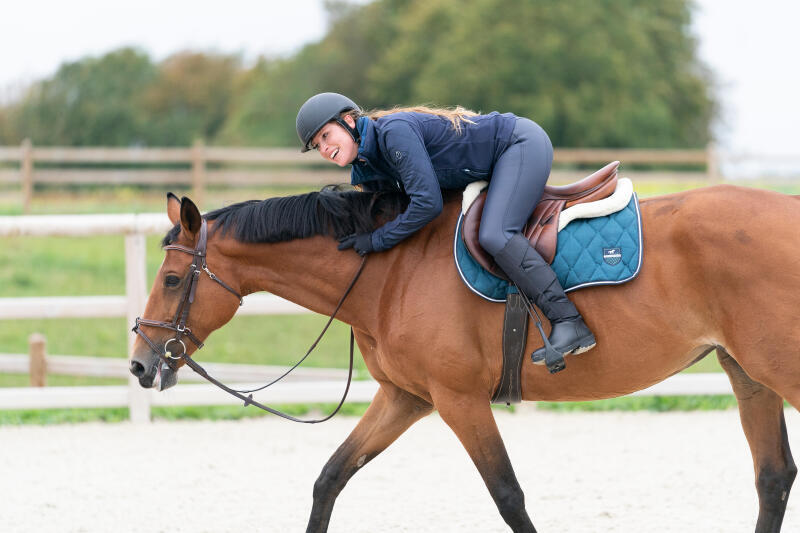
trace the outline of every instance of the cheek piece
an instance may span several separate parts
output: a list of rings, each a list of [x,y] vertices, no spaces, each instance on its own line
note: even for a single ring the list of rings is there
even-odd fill
[[[345,129],[350,135],[356,144],[359,145],[360,143],[360,135],[357,129],[351,127],[346,121],[340,117],[334,120]]]

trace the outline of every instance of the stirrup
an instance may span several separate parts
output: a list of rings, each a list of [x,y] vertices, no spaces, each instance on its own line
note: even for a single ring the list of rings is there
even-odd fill
[[[548,364],[547,355],[548,348],[564,356],[572,354],[580,354],[588,351],[596,346],[596,339],[590,330],[586,335],[577,338],[568,345],[563,353],[560,352],[554,348],[548,338],[544,347],[534,351],[531,355],[531,359],[534,364]]]

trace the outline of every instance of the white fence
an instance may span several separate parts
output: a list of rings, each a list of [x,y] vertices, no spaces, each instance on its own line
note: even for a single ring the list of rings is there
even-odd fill
[[[144,311],[146,297],[145,234],[166,232],[170,225],[165,214],[126,214],[122,215],[17,216],[0,218],[0,238],[14,236],[79,236],[120,234],[125,236],[126,270],[126,296],[45,297],[29,298],[0,298],[0,319],[126,317],[128,327]],[[181,385],[163,393],[142,389],[130,374],[128,386],[13,388],[0,389],[0,409],[96,407],[129,406],[131,421],[150,421],[150,405],[212,405],[235,404],[240,402],[211,385]],[[259,401],[276,403],[337,402],[345,385],[342,379],[305,382],[295,382],[260,393]],[[731,394],[731,389],[725,374],[679,374],[636,395]],[[242,314],[287,314],[309,312],[303,308],[272,295],[258,294],[246,297],[244,306],[237,311]],[[352,383],[348,401],[370,401],[378,385],[371,380]],[[4,357],[7,365],[21,364],[13,355]],[[130,355],[136,335],[129,331],[128,351]],[[69,364],[60,359],[55,359],[61,364]]]
[[[128,359],[120,357],[99,357],[52,355],[47,354],[44,358],[45,374],[113,378],[126,378],[130,375]],[[212,375],[221,380],[238,383],[255,381],[262,382],[271,381],[284,373],[288,368],[280,366],[203,362],[203,367]],[[347,369],[313,368],[298,367],[283,379],[284,382],[301,381],[346,380]],[[31,374],[31,354],[0,354],[0,372],[14,374]],[[193,372],[181,373],[181,382],[192,381],[207,383],[203,377]]]

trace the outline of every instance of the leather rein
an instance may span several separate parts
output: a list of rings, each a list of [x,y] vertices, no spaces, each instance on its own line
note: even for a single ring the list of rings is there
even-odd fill
[[[206,253],[208,234],[207,221],[202,219],[197,245],[194,249],[179,245],[166,245],[163,250],[176,250],[193,256],[193,261],[189,268],[188,281],[182,295],[181,301],[171,322],[160,321],[137,317],[133,331],[145,340],[164,365],[177,372],[180,359],[201,377],[244,402],[244,406],[252,405],[267,412],[295,422],[312,424],[326,421],[333,417],[341,408],[349,391],[352,378],[354,362],[354,336],[352,328],[350,333],[349,364],[347,383],[342,398],[332,413],[321,419],[303,420],[264,405],[253,399],[252,393],[266,388],[281,380],[303,362],[316,347],[324,335],[363,271],[366,260],[365,256],[352,280],[348,286],[322,331],[303,357],[284,374],[260,388],[243,391],[230,388],[213,377],[199,364],[187,355],[184,337],[190,340],[199,350],[204,346],[187,325],[190,306],[194,302],[197,285],[201,273],[205,272],[210,278],[239,299],[239,305],[243,305],[243,297],[209,270],[206,261]],[[155,327],[174,331],[175,335],[159,347],[139,326]],[[178,343],[183,349],[177,357],[167,348],[173,343]]]

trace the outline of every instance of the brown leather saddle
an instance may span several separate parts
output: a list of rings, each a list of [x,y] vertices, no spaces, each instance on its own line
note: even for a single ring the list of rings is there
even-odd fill
[[[566,186],[545,186],[542,198],[537,205],[523,230],[524,234],[539,253],[548,263],[552,263],[556,250],[559,216],[562,210],[575,205],[603,199],[614,193],[617,183],[619,161],[614,161],[586,178]],[[462,235],[469,252],[480,265],[493,274],[504,279],[508,279],[491,256],[483,250],[478,242],[478,231],[486,196],[485,190],[470,206],[462,222]]]

